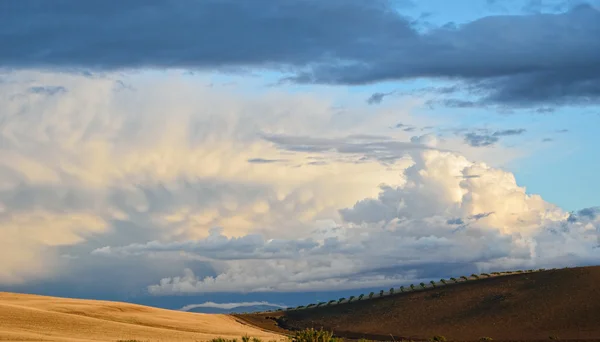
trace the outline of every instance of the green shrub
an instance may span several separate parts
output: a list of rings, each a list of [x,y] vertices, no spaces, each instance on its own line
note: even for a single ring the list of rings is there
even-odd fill
[[[405,289],[404,286],[400,286],[400,291],[403,292],[404,292]]]
[[[380,293],[380,297],[384,296],[384,290],[381,290]]]
[[[368,298],[373,298],[373,297],[375,293],[374,292],[370,292],[368,296]]]
[[[449,279],[451,280],[455,283],[459,282],[458,281],[456,278],[452,277]]]
[[[430,342],[446,342],[446,338],[443,336],[440,335],[436,335],[429,339]]]
[[[432,280],[431,282],[430,280],[430,282],[433,288],[434,287],[435,288],[436,287],[435,283],[436,282]]]
[[[326,304],[329,305],[330,305],[336,302],[336,300],[331,300]]]
[[[471,277],[474,277],[476,279],[480,279],[479,275],[475,274],[472,274]]]
[[[354,296],[350,296],[348,300],[348,302],[350,302],[356,297]]]
[[[317,330],[310,328],[311,329],[306,329],[299,331],[297,331],[291,339],[291,342],[331,342],[338,341],[338,339],[334,338],[332,332],[325,331],[321,329],[322,330]]]
[[[425,283],[421,282],[420,285],[424,290],[426,287]]]
[[[461,276],[460,278],[466,280],[464,281],[468,281],[468,278],[465,276]]]
[[[251,338],[249,337],[251,336],[245,335],[241,337],[242,342],[250,342]]]
[[[414,290],[415,288],[414,284],[411,284],[410,286],[411,290]]]
[[[393,294],[394,292],[394,288],[390,288],[389,292],[391,293],[389,294]]]
[[[444,279],[440,279],[440,282],[445,285],[447,284],[446,280]]]
[[[254,337],[252,338],[252,342],[262,342],[262,340],[258,338]]]
[[[364,296],[364,294],[362,294],[358,296],[358,300],[362,300]]]
[[[338,300],[338,304],[339,304],[346,299],[343,297]]]
[[[490,277],[490,274],[486,273],[482,273],[481,275],[488,277]]]

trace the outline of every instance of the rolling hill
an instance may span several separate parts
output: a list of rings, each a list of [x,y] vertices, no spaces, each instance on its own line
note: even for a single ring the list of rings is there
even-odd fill
[[[489,277],[477,280],[427,288],[422,290],[365,299],[337,305],[323,305],[306,309],[242,315],[236,317],[256,326],[281,333],[291,330],[315,327],[333,331],[341,337],[391,340],[391,335],[397,340],[401,338],[419,340],[427,339],[435,335],[442,335],[451,340],[470,341],[488,337],[498,340],[547,340],[551,338],[578,340],[600,340],[600,266],[551,270]]]
[[[279,340],[283,337],[257,328],[242,324],[231,316],[215,314],[203,314],[175,311],[117,302],[73,299],[0,292],[0,341],[110,341],[125,340],[152,341],[205,341],[216,337],[239,338],[246,334],[258,337],[264,340]]]

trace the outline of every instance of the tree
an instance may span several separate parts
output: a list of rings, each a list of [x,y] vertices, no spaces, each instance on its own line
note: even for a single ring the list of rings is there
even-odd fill
[[[374,298],[373,297],[375,293],[374,292],[370,292],[368,297],[370,298]]]
[[[380,293],[380,297],[384,296],[384,290],[381,290]]]
[[[447,284],[446,280],[444,279],[440,279],[440,282],[445,285]]]
[[[420,285],[424,290],[426,287],[425,283],[421,282]]]
[[[435,283],[436,282],[432,280],[432,281],[429,282],[433,285],[431,286],[435,288],[436,287]]]
[[[400,291],[403,292],[404,292],[405,289],[404,286],[400,286]]]
[[[455,283],[459,282],[458,281],[456,278],[453,277],[449,279],[451,280]]]
[[[460,278],[466,280],[464,281],[468,281],[468,278],[465,276],[461,276]]]
[[[356,297],[354,296],[350,296],[348,300],[348,302],[350,302]]]
[[[358,296],[358,300],[362,300],[362,299],[364,296],[364,294],[362,294]]]
[[[394,288],[390,288],[389,292],[391,293],[389,294],[393,294],[394,292]]]
[[[410,286],[411,290],[414,290],[415,288],[414,284],[411,284]]]
[[[339,304],[346,299],[343,297],[338,300],[338,304]]]

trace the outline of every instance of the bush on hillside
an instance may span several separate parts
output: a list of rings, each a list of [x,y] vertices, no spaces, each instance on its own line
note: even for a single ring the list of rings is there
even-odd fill
[[[336,342],[340,340],[333,337],[333,333],[327,331],[310,328],[311,329],[306,329],[299,331],[298,330],[292,338],[291,336],[291,342]]]
[[[443,336],[440,335],[436,335],[429,339],[430,342],[446,342],[446,338]]]

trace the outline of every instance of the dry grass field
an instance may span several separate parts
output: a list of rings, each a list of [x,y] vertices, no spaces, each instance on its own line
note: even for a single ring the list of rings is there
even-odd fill
[[[281,340],[282,336],[264,331],[241,323],[228,315],[188,313],[117,302],[58,298],[42,296],[0,292],[0,341],[111,341],[126,340],[149,341],[206,341],[216,337],[239,338],[246,334],[259,338],[266,342],[270,340]]]

